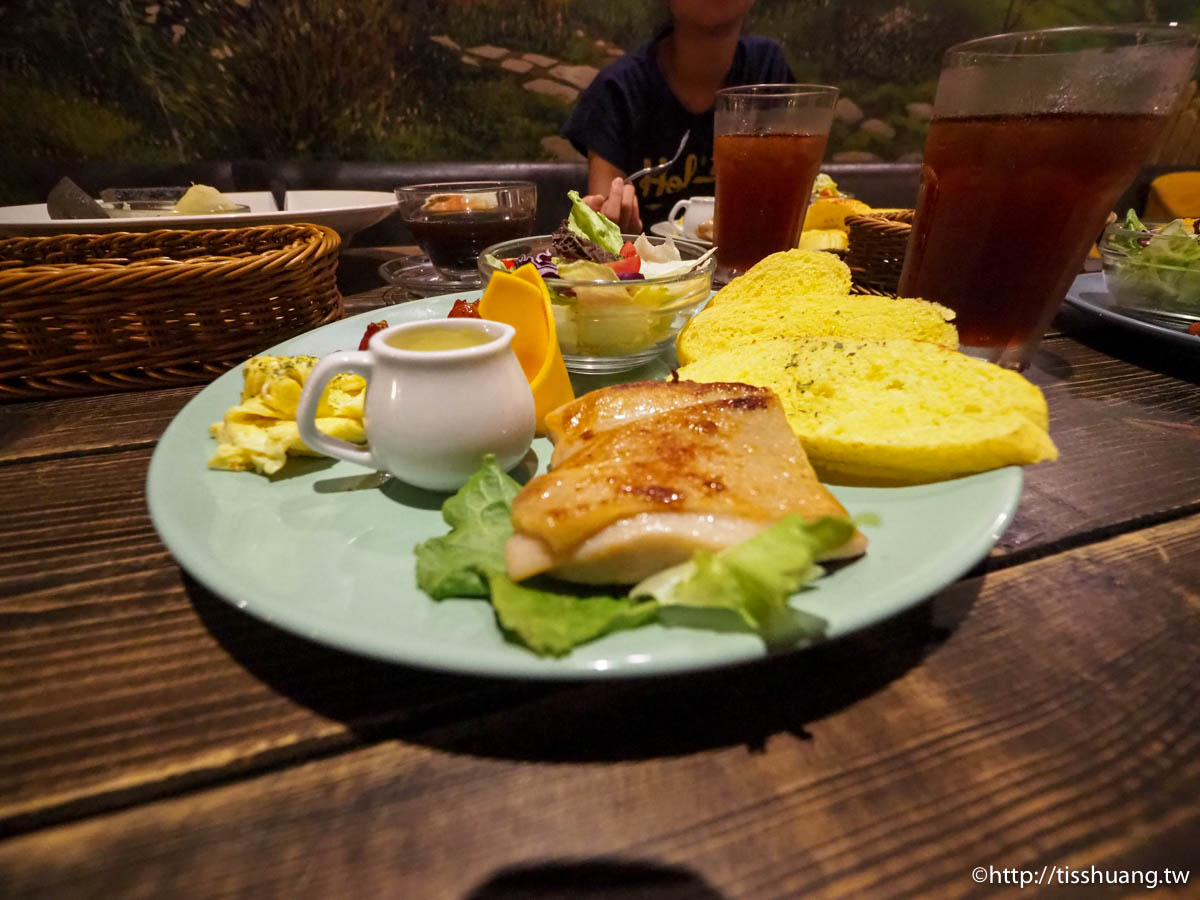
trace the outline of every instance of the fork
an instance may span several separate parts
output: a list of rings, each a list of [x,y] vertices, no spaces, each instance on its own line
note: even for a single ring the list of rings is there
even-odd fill
[[[624,183],[631,184],[637,179],[646,175],[658,173],[665,170],[675,163],[680,157],[690,135],[690,130],[686,130],[672,158],[668,161],[655,166],[647,167],[636,171],[624,179]]]

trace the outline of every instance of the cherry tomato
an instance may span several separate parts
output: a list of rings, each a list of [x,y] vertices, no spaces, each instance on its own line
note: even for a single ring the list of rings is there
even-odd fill
[[[603,264],[613,269],[617,274],[630,273],[636,273],[640,271],[641,258],[636,255],[623,258],[619,260],[605,263]]]
[[[502,261],[506,269],[511,270],[514,266],[516,262],[517,258],[506,258],[502,260]]]
[[[625,241],[622,247],[621,247],[619,255],[623,258],[628,258],[636,255],[636,251],[632,242]]]
[[[461,299],[456,299],[452,308],[448,315],[448,318],[481,318],[479,311],[478,312],[479,301],[468,301]]]
[[[1195,336],[1200,336],[1200,322],[1193,322],[1188,327],[1188,333]]]
[[[387,320],[380,320],[382,321],[369,323],[366,328],[358,346],[358,350],[362,351],[367,349],[370,338],[379,331],[388,327]]]

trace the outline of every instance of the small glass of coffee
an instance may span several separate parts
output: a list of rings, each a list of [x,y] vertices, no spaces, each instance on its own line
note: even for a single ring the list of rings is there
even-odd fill
[[[395,188],[401,217],[436,270],[448,279],[462,281],[478,278],[477,259],[483,249],[497,242],[529,236],[533,232],[537,202],[537,187],[531,182],[476,181],[472,182],[430,183]]]

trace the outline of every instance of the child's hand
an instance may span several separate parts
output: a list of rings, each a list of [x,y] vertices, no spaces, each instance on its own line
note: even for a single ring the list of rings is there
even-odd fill
[[[623,233],[636,234],[642,233],[643,229],[634,185],[625,183],[621,177],[613,178],[608,197],[597,194],[583,196],[582,201],[595,211],[599,212],[618,224]]]

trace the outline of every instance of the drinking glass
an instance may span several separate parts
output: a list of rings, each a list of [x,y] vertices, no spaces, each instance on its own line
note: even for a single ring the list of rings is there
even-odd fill
[[[1197,66],[1199,32],[1183,26],[1131,25],[1062,28],[991,36],[953,46],[945,54],[925,149],[917,208],[899,286],[900,294],[935,301],[956,310],[962,351],[1011,368],[1025,368],[1115,202],[1150,154],[1177,97]]]
[[[773,252],[796,248],[814,183],[825,149],[838,91],[832,86],[792,84],[762,84],[727,88],[716,92],[714,139],[715,210],[714,221],[718,281],[728,281]]]
[[[410,185],[395,189],[401,217],[436,270],[448,278],[463,281],[478,279],[478,255],[489,245],[502,241],[529,236],[534,228],[537,200],[536,185],[530,182],[477,181]]]

